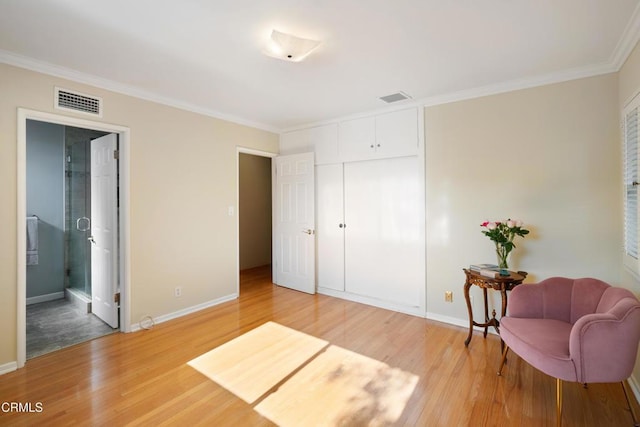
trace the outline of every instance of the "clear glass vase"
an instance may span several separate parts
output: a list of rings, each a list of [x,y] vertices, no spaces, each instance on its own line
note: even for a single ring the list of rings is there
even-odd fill
[[[507,252],[505,248],[498,245],[496,245],[496,252],[499,270],[499,274],[502,276],[508,276],[510,275],[508,263],[508,259],[510,252]]]

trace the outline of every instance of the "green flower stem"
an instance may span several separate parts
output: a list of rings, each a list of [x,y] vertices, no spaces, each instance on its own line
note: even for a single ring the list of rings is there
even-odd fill
[[[507,248],[503,246],[496,242],[495,244],[496,246],[496,253],[498,260],[498,264],[499,268],[504,269],[508,269],[508,263],[507,258],[510,252]]]

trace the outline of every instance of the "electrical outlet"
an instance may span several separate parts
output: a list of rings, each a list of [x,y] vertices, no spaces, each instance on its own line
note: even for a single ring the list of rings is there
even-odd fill
[[[446,291],[445,294],[445,302],[453,302],[453,292],[451,291]]]
[[[181,287],[176,287],[174,291],[174,296],[176,297],[180,297],[182,293],[182,291]]]

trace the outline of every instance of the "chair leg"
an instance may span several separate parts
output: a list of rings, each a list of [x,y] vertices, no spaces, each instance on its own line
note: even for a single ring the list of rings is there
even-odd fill
[[[562,380],[558,378],[556,380],[556,391],[557,397],[556,401],[557,415],[557,427],[561,427],[562,423]]]
[[[636,427],[640,426],[637,419],[635,412],[629,398],[626,385],[624,380],[621,382],[625,398],[627,402],[627,404],[631,413],[632,419],[635,427]]]
[[[509,351],[509,347],[505,345],[505,347],[501,361],[501,363],[499,369],[497,373],[498,376],[501,376],[503,367],[505,363],[508,351]]]

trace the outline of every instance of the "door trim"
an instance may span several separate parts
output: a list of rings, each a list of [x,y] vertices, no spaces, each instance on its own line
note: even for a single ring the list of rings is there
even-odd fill
[[[84,128],[118,134],[119,142],[120,159],[118,168],[120,183],[119,192],[120,196],[119,225],[120,238],[119,247],[120,303],[120,330],[124,332],[131,332],[130,317],[130,141],[130,129],[123,126],[21,108],[18,108],[17,115],[17,302],[17,368],[23,368],[26,361],[26,259],[23,255],[26,251],[26,120],[34,120],[56,124]]]
[[[248,154],[273,159],[279,155],[276,153],[253,149],[241,146],[236,146],[236,216],[235,220],[237,248],[236,259],[236,296],[240,296],[240,232],[239,227],[240,211],[239,207],[240,195],[240,154]],[[271,162],[272,186],[272,196],[274,193],[274,161]],[[274,208],[273,195],[272,197],[272,246],[273,244],[273,217]],[[274,255],[273,246],[272,248],[272,274],[275,274],[273,259]]]

